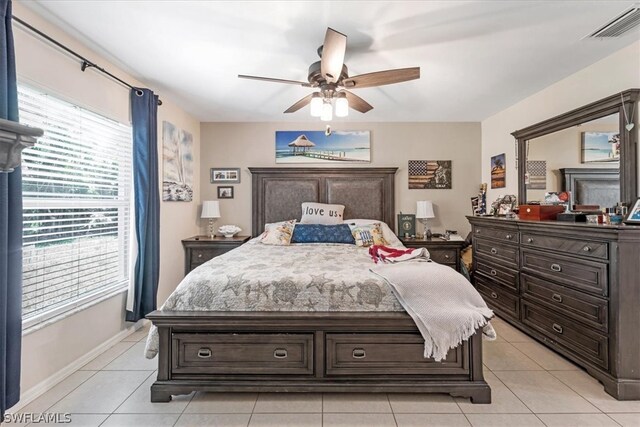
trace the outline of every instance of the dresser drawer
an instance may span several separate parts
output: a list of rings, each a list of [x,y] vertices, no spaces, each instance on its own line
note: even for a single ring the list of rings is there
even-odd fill
[[[607,264],[599,262],[578,259],[574,257],[570,257],[558,255],[548,254],[530,249],[522,249],[522,271],[547,278],[564,285],[598,295],[607,296],[608,292]]]
[[[608,356],[608,338],[586,327],[580,325],[571,320],[541,306],[526,300],[522,300],[523,323],[540,333],[546,336],[560,347],[583,360],[590,362],[607,370],[609,363]]]
[[[474,247],[478,261],[487,261],[491,263],[495,262],[499,262],[511,267],[516,268],[518,267],[519,255],[518,247],[514,246],[501,244],[497,242],[485,239],[477,238],[474,241]]]
[[[517,228],[505,227],[496,227],[478,226],[474,226],[474,236],[477,237],[492,239],[505,242],[515,243],[519,243],[519,234]]]
[[[475,285],[477,290],[483,297],[483,298],[489,307],[501,315],[509,317],[515,320],[519,320],[520,305],[518,296],[508,291],[500,285],[495,284],[481,276],[475,276]]]
[[[450,350],[445,360],[437,362],[430,358],[424,358],[424,340],[420,334],[326,334],[326,374],[330,376],[351,376],[376,374],[380,375],[455,374],[468,375],[469,371],[468,362],[464,357],[462,345]]]
[[[590,240],[584,240],[553,236],[548,236],[534,233],[522,232],[521,237],[522,245],[538,248],[552,250],[552,251],[598,259],[608,259],[608,244],[605,242],[601,242]]]
[[[172,374],[195,374],[199,373],[214,374],[231,374],[278,375],[284,374],[297,375],[313,375],[313,334],[197,334],[179,333],[172,336],[173,353]]]
[[[457,250],[453,249],[428,249],[431,259],[436,262],[441,264],[454,265],[454,267],[457,263]]]
[[[608,331],[608,300],[594,296],[559,285],[553,283],[546,280],[522,274],[522,286],[525,298],[532,298],[537,302],[547,307],[555,310],[575,320],[604,332]]]
[[[491,279],[495,283],[500,284],[517,293],[519,290],[519,276],[518,271],[490,262],[486,262],[485,258],[483,257],[476,261],[476,272],[484,275]]]

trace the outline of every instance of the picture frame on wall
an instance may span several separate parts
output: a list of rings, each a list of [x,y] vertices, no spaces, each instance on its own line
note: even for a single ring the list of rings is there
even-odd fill
[[[234,187],[232,186],[218,186],[217,189],[217,195],[218,199],[233,199],[234,197]]]
[[[237,184],[241,182],[241,172],[240,168],[210,168],[210,183],[220,183]]]
[[[619,132],[581,132],[581,163],[620,162],[620,136]]]
[[[491,188],[493,189],[506,187],[506,155],[507,154],[504,153],[491,157]]]
[[[630,210],[627,216],[624,220],[624,223],[634,225],[640,225],[640,198],[638,198]]]

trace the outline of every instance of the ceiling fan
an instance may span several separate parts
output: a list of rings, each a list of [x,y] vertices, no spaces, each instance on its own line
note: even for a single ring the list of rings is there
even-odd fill
[[[375,72],[349,77],[347,67],[344,63],[347,36],[328,27],[327,29],[323,45],[318,48],[317,52],[321,60],[314,63],[309,67],[308,82],[246,75],[238,75],[239,78],[250,79],[271,82],[297,85],[319,89],[301,99],[288,108],[284,113],[292,113],[310,104],[311,115],[325,121],[331,120],[333,113],[332,101],[335,101],[335,114],[339,117],[347,116],[349,107],[364,114],[374,108],[363,99],[346,89],[355,89],[379,86],[403,82],[420,78],[420,67],[403,68]]]

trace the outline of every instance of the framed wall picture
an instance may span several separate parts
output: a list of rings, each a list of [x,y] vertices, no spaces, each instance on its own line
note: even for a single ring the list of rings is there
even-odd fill
[[[232,186],[218,186],[217,189],[217,195],[218,199],[233,199],[234,197],[234,187]]]
[[[193,163],[193,138],[191,134],[164,120],[163,125],[163,188],[162,197],[163,201],[182,201],[189,202],[193,200],[193,176],[194,172]]]
[[[491,157],[491,189],[500,188],[506,188],[506,170],[505,153],[503,153],[498,155]]]
[[[342,164],[346,162],[371,162],[370,131],[340,131],[326,132],[322,130],[305,130],[303,131],[276,131],[275,163],[331,163]]]
[[[408,160],[408,179],[409,189],[452,189],[452,160]]]
[[[628,224],[640,225],[640,198],[638,198],[630,210],[626,218],[625,218],[624,222]]]
[[[232,183],[236,184],[241,182],[241,173],[240,168],[211,168],[210,173],[210,183],[226,183],[230,184]]]

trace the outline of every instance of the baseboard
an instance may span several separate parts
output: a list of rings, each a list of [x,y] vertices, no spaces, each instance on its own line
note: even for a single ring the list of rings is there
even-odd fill
[[[11,414],[17,412],[75,372],[99,355],[131,334],[142,328],[147,321],[142,319],[131,326],[123,330],[111,338],[92,350],[71,363],[51,376],[42,381],[21,394],[21,400],[14,406],[10,410]]]

